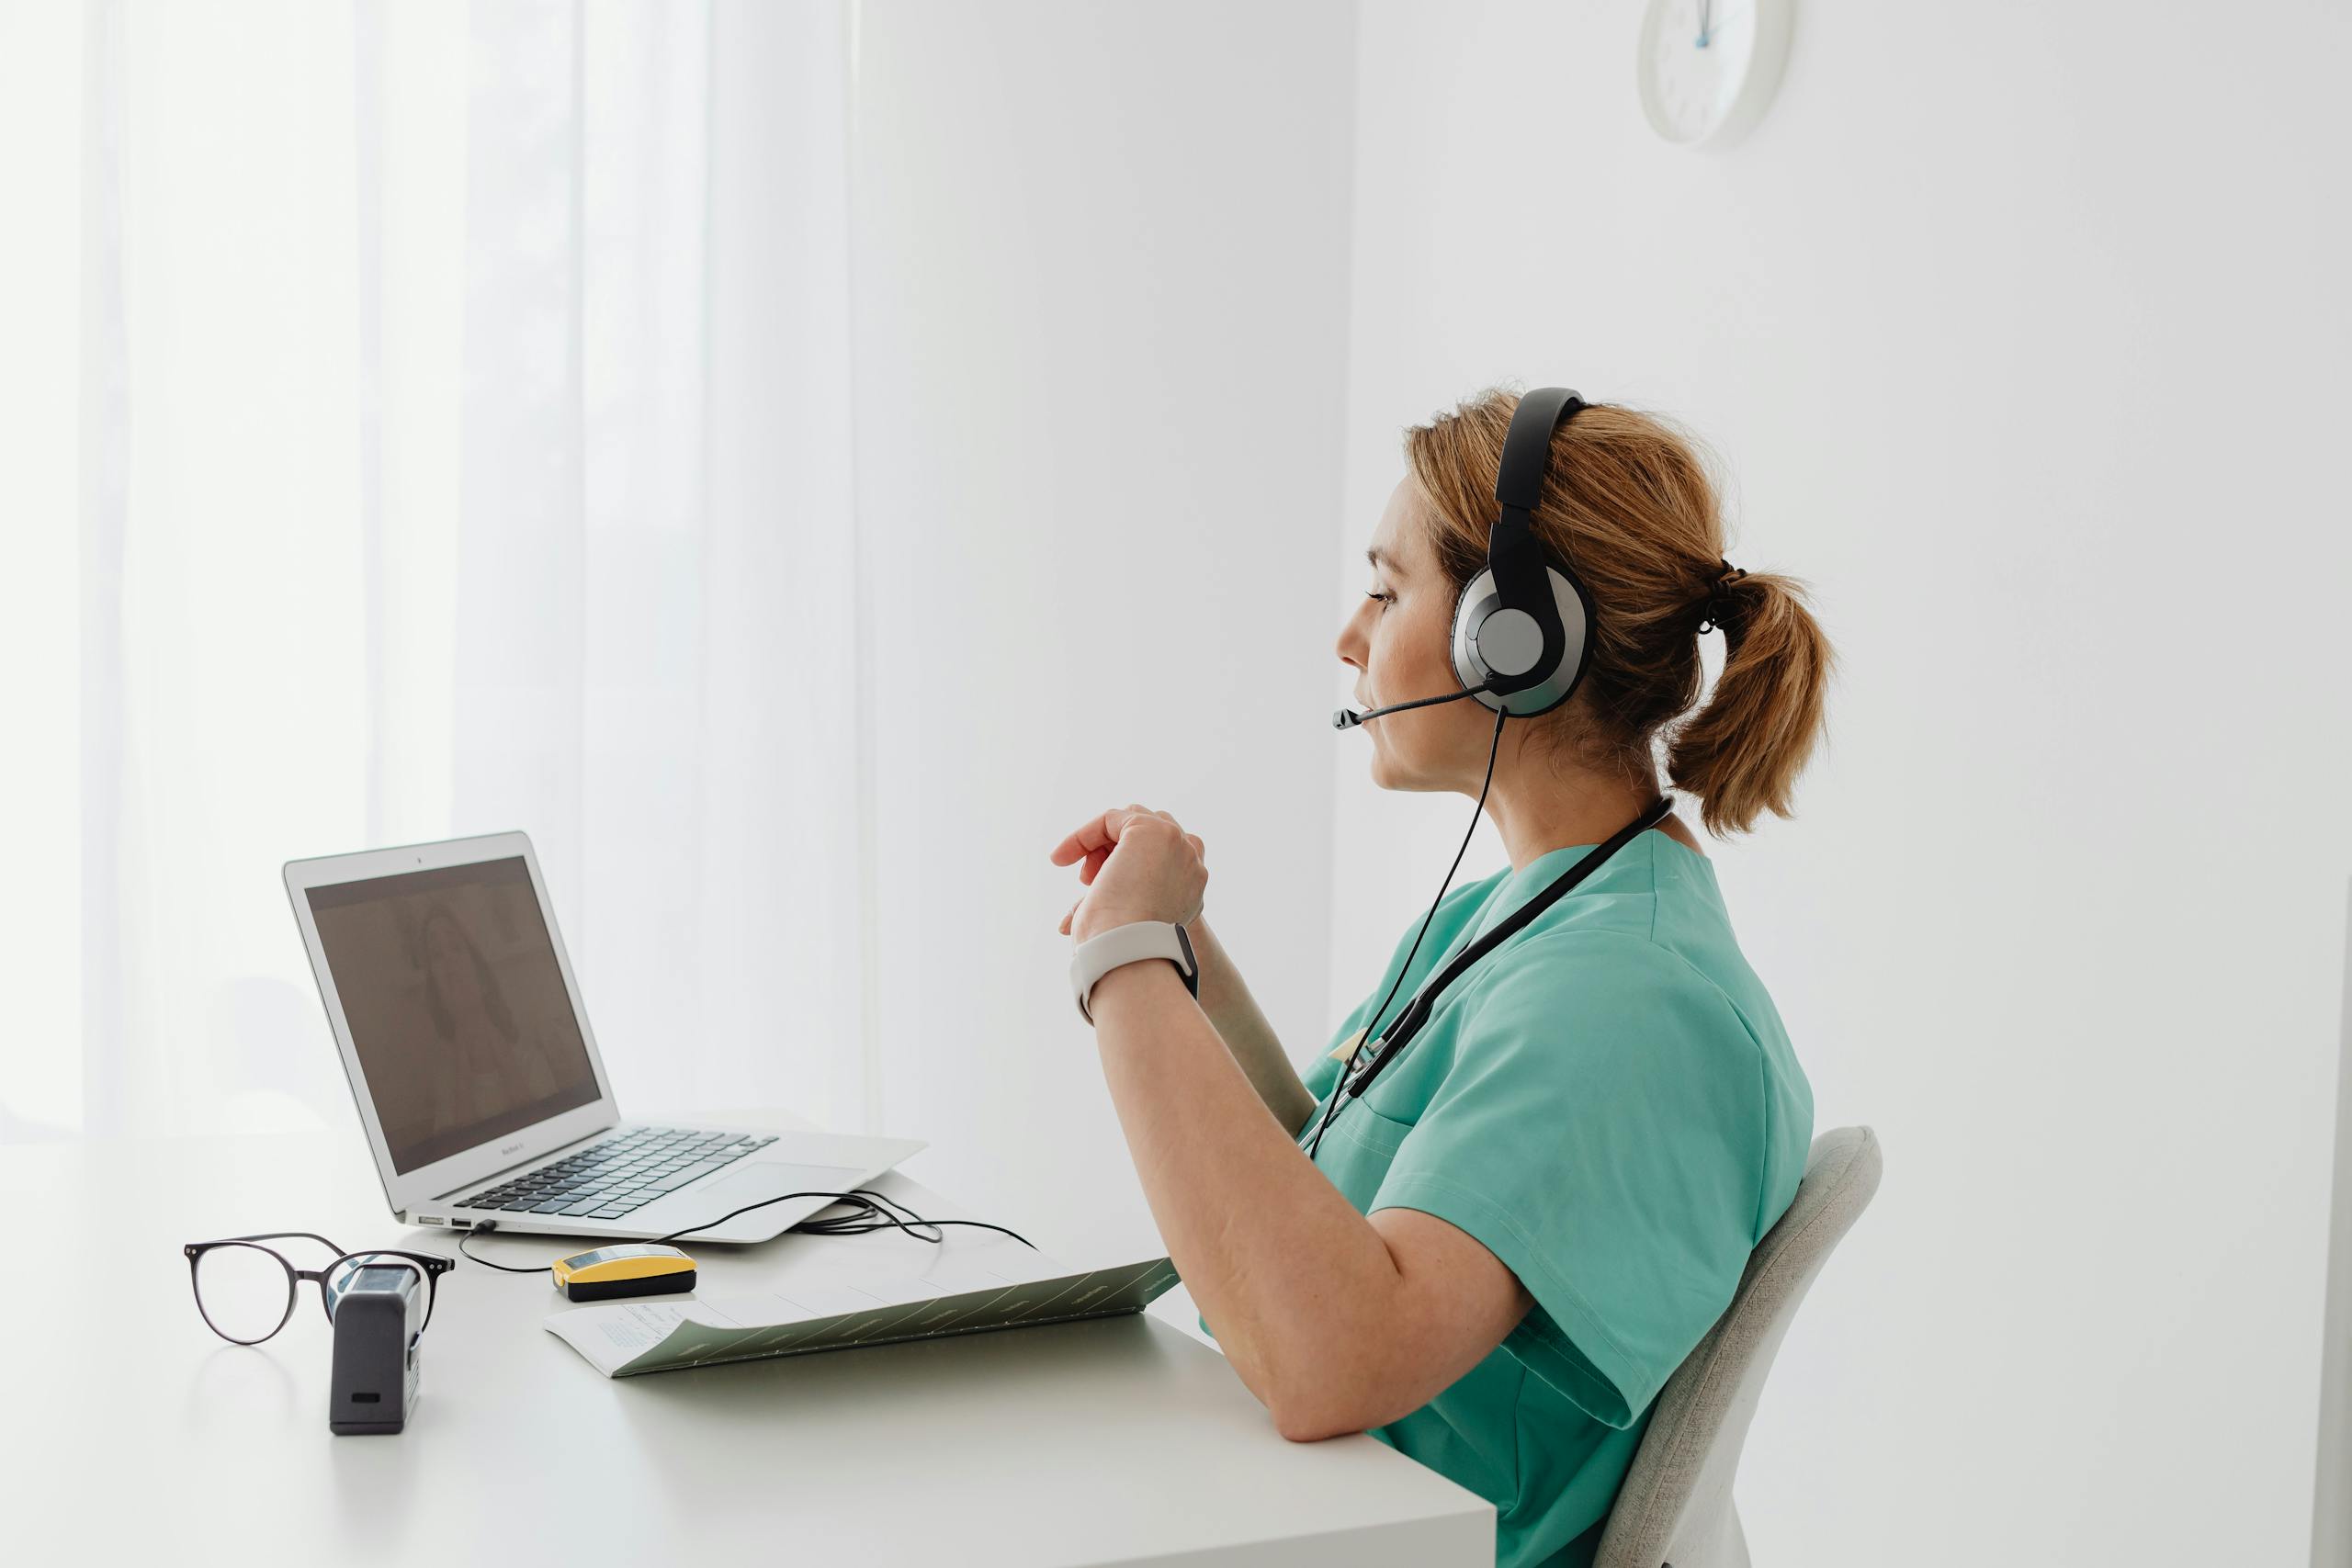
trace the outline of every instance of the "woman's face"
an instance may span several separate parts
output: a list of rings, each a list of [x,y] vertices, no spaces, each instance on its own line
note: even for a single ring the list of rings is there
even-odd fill
[[[1450,694],[1462,689],[1450,660],[1450,637],[1456,590],[1439,565],[1428,537],[1425,505],[1409,471],[1392,492],[1368,550],[1372,596],[1363,599],[1342,627],[1336,648],[1340,660],[1356,670],[1355,705],[1367,707]],[[1373,781],[1382,788],[1427,791],[1472,789],[1484,772],[1494,720],[1494,712],[1472,698],[1374,718],[1361,727],[1373,747]]]

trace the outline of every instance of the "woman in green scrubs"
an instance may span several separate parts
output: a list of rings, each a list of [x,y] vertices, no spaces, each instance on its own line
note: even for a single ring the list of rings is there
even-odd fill
[[[1365,1093],[1329,1103],[1346,1060],[1452,959],[1644,815],[1664,773],[1717,838],[1788,809],[1792,785],[1818,738],[1833,654],[1792,578],[1727,569],[1713,489],[1690,442],[1663,419],[1590,404],[1555,428],[1533,530],[1549,554],[1570,562],[1593,596],[1593,656],[1567,703],[1531,718],[1503,719],[1476,700],[1419,707],[1368,722],[1372,782],[1383,788],[1481,795],[1510,863],[1449,894],[1401,934],[1379,981],[1298,1072],[1204,918],[1204,846],[1167,813],[1131,804],[1082,824],[1051,852],[1086,887],[1063,926],[1076,942],[1134,921],[1182,924],[1198,960],[1196,998],[1173,963],[1124,962],[1094,981],[1088,1002],[1105,1077],[1156,1222],[1207,1328],[1283,1435],[1298,1441],[1365,1430],[1495,1503],[1500,1565],[1589,1563],[1660,1388],[1729,1303],[1749,1252],[1792,1200],[1812,1138],[1811,1094],[1768,991],[1741,954],[1713,866],[1695,832],[1673,815],[1627,839],[1590,874],[1455,978]],[[1374,583],[1336,643],[1364,704],[1393,704],[1461,690],[1449,649],[1456,595],[1485,564],[1498,465],[1517,397],[1490,391],[1405,433],[1406,468],[1366,550]],[[1699,637],[1718,626],[1725,638],[1723,671],[1702,708]]]

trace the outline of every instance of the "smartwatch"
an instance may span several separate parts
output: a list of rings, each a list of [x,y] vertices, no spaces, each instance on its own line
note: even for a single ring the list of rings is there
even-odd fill
[[[1121,925],[1095,935],[1076,946],[1071,964],[1072,986],[1079,1010],[1091,1026],[1092,1021],[1087,1000],[1094,983],[1110,969],[1140,960],[1164,957],[1175,964],[1191,995],[1198,998],[1198,965],[1184,926],[1164,921],[1138,921]]]

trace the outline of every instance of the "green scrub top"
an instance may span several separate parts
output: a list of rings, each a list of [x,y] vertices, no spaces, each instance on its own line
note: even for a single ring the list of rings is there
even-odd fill
[[[1360,1099],[1341,1103],[1315,1161],[1360,1212],[1403,1206],[1436,1215],[1476,1238],[1518,1276],[1535,1303],[1495,1350],[1425,1405],[1371,1434],[1496,1504],[1500,1568],[1588,1564],[1661,1387],[1728,1304],[1751,1250],[1793,1200],[1813,1135],[1811,1092],[1766,989],[1740,953],[1710,860],[1655,829],[1631,839],[1601,868],[1453,982],[1417,1036]],[[1426,979],[1593,849],[1565,847],[1447,894],[1380,1025],[1398,1015]],[[1418,916],[1400,938],[1380,981],[1340,1025],[1303,1079],[1319,1104],[1300,1136],[1303,1147],[1340,1071],[1329,1052],[1355,1036],[1396,980],[1420,924]]]

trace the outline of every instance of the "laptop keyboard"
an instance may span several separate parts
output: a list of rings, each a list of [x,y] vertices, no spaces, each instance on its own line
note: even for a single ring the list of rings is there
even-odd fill
[[[578,1150],[562,1159],[459,1201],[464,1208],[617,1219],[775,1141],[773,1136],[643,1126]]]

